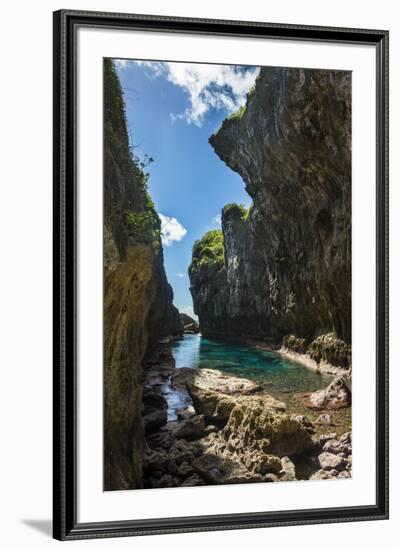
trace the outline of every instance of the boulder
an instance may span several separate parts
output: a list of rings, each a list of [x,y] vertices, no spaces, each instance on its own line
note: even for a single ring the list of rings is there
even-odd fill
[[[177,469],[177,475],[183,479],[185,479],[192,475],[194,473],[193,469],[187,462],[183,462]]]
[[[143,465],[143,471],[147,474],[153,476],[155,472],[168,472],[170,467],[171,459],[169,454],[164,450],[154,451],[149,449],[144,456]]]
[[[280,474],[281,474],[280,480],[283,481],[292,481],[296,480],[296,472],[294,463],[286,456],[281,458],[281,470]]]
[[[321,434],[319,437],[319,441],[320,445],[324,445],[327,441],[334,439],[336,439],[337,435],[336,433],[328,433],[326,434]]]
[[[181,368],[173,375],[173,384],[177,386],[182,385],[188,388],[196,411],[204,415],[207,422],[222,426],[227,422],[234,407],[239,403],[243,406],[252,403],[256,403],[263,408],[284,411],[286,407],[284,403],[263,392],[262,387],[255,382],[245,379],[233,377],[218,371],[207,369],[197,369]]]
[[[278,473],[281,469],[282,466],[279,457],[270,454],[266,454],[260,451],[252,451],[244,454],[240,459],[241,461],[249,470],[259,474],[264,475],[268,473]]]
[[[173,358],[169,358],[166,362],[160,362],[146,363],[144,375],[144,388],[146,392],[152,392],[154,388],[158,387],[159,388],[165,383],[175,370],[175,364]]]
[[[156,410],[151,412],[143,417],[145,432],[149,433],[159,428],[167,423],[167,410]]]
[[[198,323],[188,315],[184,313],[180,313],[180,318],[183,328],[184,333],[189,334],[196,334],[200,332],[200,329]]]
[[[283,348],[296,353],[301,354],[305,354],[307,350],[307,346],[306,339],[304,338],[299,338],[294,335],[286,335],[283,339]]]
[[[318,458],[321,469],[326,470],[331,470],[335,469],[339,470],[344,469],[345,465],[345,459],[335,454],[328,452],[322,452]]]
[[[306,416],[302,415],[297,415],[293,414],[292,417],[293,418],[303,426],[310,434],[314,434],[316,430],[314,425]]]
[[[216,483],[214,484],[222,483],[224,479],[223,462],[220,458],[215,455],[207,453],[201,456],[194,461],[192,465],[194,470],[204,479],[210,483]]]
[[[339,375],[325,389],[310,393],[304,393],[299,396],[306,407],[316,410],[331,409],[338,409],[347,407],[351,405],[351,392],[346,375]]]
[[[204,434],[205,428],[204,415],[197,415],[178,423],[178,427],[176,431],[176,436],[179,438],[185,439],[189,441],[201,438]]]
[[[190,418],[196,414],[196,412],[193,406],[191,405],[188,406],[184,408],[176,410],[177,418],[180,419],[186,419]]]
[[[154,391],[146,390],[143,394],[143,413],[144,415],[148,414],[157,410],[167,410],[168,406],[167,401],[164,396],[159,393]]]
[[[298,421],[286,414],[264,407],[260,402],[253,402],[249,396],[245,401],[238,401],[231,412],[226,426],[216,433],[212,433],[201,440],[202,451],[203,455],[197,463],[206,469],[208,473],[196,471],[204,478],[213,483],[218,483],[217,479],[224,479],[223,483],[261,481],[269,473],[276,475],[281,472],[283,479],[295,479],[295,468],[288,457],[306,452],[314,448],[314,444],[309,433]],[[280,457],[286,457],[283,468]],[[231,469],[234,463],[233,472]]]
[[[223,459],[222,457],[209,453],[205,453],[194,461],[192,465],[194,469],[200,477],[210,484],[223,484],[246,483],[259,482],[263,481],[263,476],[257,473],[249,471],[241,464],[229,459]]]
[[[267,482],[278,482],[279,480],[278,476],[277,475],[272,473],[269,473],[264,476],[264,481]]]
[[[228,375],[220,371],[211,369],[189,368],[182,368],[175,371],[172,382],[176,385],[186,385],[189,389],[194,388],[202,390],[209,390],[222,393],[228,395],[250,395],[258,392],[262,389],[261,385],[253,381],[244,378],[240,378]]]
[[[323,446],[323,451],[329,452],[331,453],[338,454],[342,453],[344,457],[345,456],[351,455],[352,451],[351,435],[350,432],[344,434],[338,439],[331,439],[325,442]]]
[[[147,435],[146,440],[148,445],[150,449],[160,449],[169,450],[171,446],[175,443],[176,439],[173,434],[163,429],[161,431],[157,432]]]
[[[189,487],[200,486],[205,485],[203,481],[197,474],[193,473],[190,477],[186,478],[181,484],[180,486],[183,487]]]
[[[143,418],[145,433],[148,434],[165,425],[167,421],[167,414],[168,404],[164,396],[158,392],[148,388],[144,390],[142,401],[143,405]]]
[[[312,342],[309,347],[308,352],[311,358],[318,363],[325,362],[343,369],[348,369],[351,365],[351,346],[340,339],[333,333],[329,333],[321,335]]]
[[[339,440],[342,445],[347,445],[351,447],[352,443],[352,433],[350,432],[346,432],[340,436]]]
[[[311,475],[309,479],[312,480],[324,480],[335,479],[335,476],[330,472],[332,471],[328,471],[321,469]]]
[[[333,426],[333,424],[332,419],[330,414],[324,413],[326,414],[322,414],[317,418],[315,422],[320,425],[327,426]]]
[[[168,450],[161,448],[147,448],[144,458],[143,465],[143,470],[145,479],[154,478],[160,479],[164,474],[168,474],[175,478],[182,480],[190,476],[194,471],[191,465],[197,457],[202,453],[202,446],[196,442],[189,442],[182,439],[178,440],[175,437],[173,444],[169,446]],[[177,487],[180,483],[179,481],[176,485]]]
[[[224,439],[233,448],[236,453],[247,453],[257,451],[267,454],[272,454],[279,457],[299,454],[310,449],[313,445],[310,435],[304,427],[296,420],[284,413],[265,407],[263,402],[239,401],[232,411],[227,424],[221,433]]]
[[[337,478],[344,479],[350,479],[352,476],[350,472],[345,470],[343,471],[338,473]]]
[[[321,469],[311,475],[310,480],[324,480],[345,479],[349,479],[352,477],[350,472],[346,470],[339,471],[336,469],[327,470]]]

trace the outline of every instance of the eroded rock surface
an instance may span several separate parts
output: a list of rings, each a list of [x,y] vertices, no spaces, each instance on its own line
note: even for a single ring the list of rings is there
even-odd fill
[[[299,396],[308,409],[320,410],[345,408],[351,405],[351,398],[350,381],[346,375],[340,375],[333,380],[325,389],[310,393],[306,393]],[[331,421],[326,414],[320,416],[318,420],[319,423],[329,425]]]
[[[348,461],[336,456],[344,447],[346,440],[338,441],[333,433],[320,440],[312,439],[313,425],[305,416],[284,414],[285,404],[274,400],[266,394],[261,386],[246,380],[228,376],[222,372],[205,369],[178,369],[174,374],[175,383],[186,386],[195,399],[193,400],[195,411],[163,426],[158,431],[147,436],[148,450],[144,459],[145,487],[180,486],[192,486],[204,484],[292,481],[300,478],[296,471],[296,461],[309,462],[308,471],[314,473],[323,468],[334,474],[334,468],[326,468],[326,462],[318,455],[332,456],[331,461],[346,465]],[[244,388],[248,395],[239,393]],[[335,441],[338,448],[332,449]],[[328,443],[330,447],[322,447]]]
[[[188,315],[184,313],[180,313],[180,318],[183,328],[184,333],[187,334],[198,334],[200,331],[198,323],[192,318]]]
[[[318,456],[315,462],[320,468],[311,475],[309,479],[313,480],[336,479],[346,479],[351,477],[352,467],[352,443],[351,432],[347,432],[337,439],[336,434],[331,434],[324,436],[320,436],[319,445],[321,452]]]
[[[142,416],[142,362],[145,355],[158,338],[169,334],[178,335],[183,332],[178,312],[172,303],[173,293],[165,275],[160,234],[160,220],[148,195],[146,176],[132,158],[126,126],[122,90],[112,61],[105,58],[104,63],[104,390],[104,445],[105,489],[110,490],[139,488],[143,485],[142,465],[144,450],[144,422]]]
[[[299,338],[293,335],[289,335],[284,337],[279,353],[312,369],[328,374],[336,376],[340,374],[345,374],[350,377],[351,375],[351,346],[349,345],[332,333],[320,335],[314,339]]]
[[[262,390],[262,386],[250,380],[229,376],[219,371],[208,369],[178,369],[173,376],[173,384],[186,386],[193,401],[194,406],[198,413],[204,414],[208,422],[224,425],[228,420],[234,407],[238,404],[244,407],[255,405],[262,409],[267,408],[279,411],[284,411],[286,407],[284,403],[276,399]]]
[[[202,333],[206,336],[224,338],[257,338],[264,341],[282,342],[284,335],[295,335],[297,353],[305,353],[312,342],[311,353],[315,361],[332,361],[345,369],[350,363],[351,324],[351,77],[349,72],[266,67],[261,70],[254,89],[248,94],[246,106],[225,120],[220,128],[210,139],[210,143],[220,158],[243,178],[247,192],[253,200],[249,211],[238,205],[226,205],[222,212],[222,230],[207,233],[194,247],[190,273],[191,290]],[[343,341],[343,346],[337,346],[336,341]]]

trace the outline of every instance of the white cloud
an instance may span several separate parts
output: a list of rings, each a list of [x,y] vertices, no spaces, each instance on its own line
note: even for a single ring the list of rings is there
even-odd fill
[[[215,226],[216,225],[220,227],[221,225],[221,215],[220,214],[216,215],[212,220],[212,222]]]
[[[201,126],[207,112],[212,108],[219,110],[223,109],[229,113],[233,112],[246,102],[246,93],[254,83],[259,71],[258,68],[243,68],[234,66],[179,63],[166,63],[166,76],[170,82],[182,88],[188,96],[189,106],[184,112],[174,116],[173,119],[180,118],[191,124]]]
[[[198,322],[198,316],[195,314],[192,306],[186,305],[188,306],[177,306],[177,310],[178,309],[180,313],[184,313],[188,315],[192,318],[197,322]]]
[[[175,274],[178,276],[176,277],[183,278],[185,277],[185,274],[180,272]]]
[[[188,97],[189,107],[182,113],[171,113],[171,121],[184,120],[190,124],[201,126],[208,111],[212,108],[230,113],[235,111],[246,102],[246,94],[254,83],[259,71],[258,67],[244,67],[228,65],[214,65],[170,62],[132,61],[131,62],[146,68],[146,73],[149,77],[154,78],[164,75],[168,81],[181,88]],[[128,68],[129,60],[115,60],[116,65],[121,69]]]
[[[187,231],[180,223],[177,219],[173,217],[169,217],[159,213],[159,217],[161,221],[161,238],[162,244],[166,246],[170,246],[176,241],[181,241],[184,236],[186,235]]]

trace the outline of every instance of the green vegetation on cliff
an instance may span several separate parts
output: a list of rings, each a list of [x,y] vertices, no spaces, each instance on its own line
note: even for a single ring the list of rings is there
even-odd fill
[[[134,238],[135,242],[141,242],[151,245],[155,252],[159,252],[160,246],[161,223],[154,207],[138,212],[134,212],[130,210],[126,210],[124,214],[124,222],[130,237]]]
[[[224,242],[222,230],[218,229],[209,231],[199,240],[194,243],[192,257],[192,261],[189,268],[189,273],[193,272],[199,268],[210,267],[215,267],[219,269],[224,268]]]
[[[125,105],[122,89],[112,60],[106,59],[104,63],[104,145],[105,163],[111,176],[105,180],[104,199],[106,219],[110,221],[114,226],[119,226],[117,242],[119,249],[123,252],[126,245],[126,236],[130,237],[136,242],[150,245],[156,253],[161,250],[160,231],[161,223],[148,190],[148,184],[149,174],[143,169],[154,160],[146,154],[144,161],[133,154],[130,147],[126,121]],[[114,184],[122,177],[124,181],[123,189]]]
[[[230,115],[227,118],[230,120],[241,119],[243,116],[246,110],[246,104],[243,104],[235,111]]]
[[[248,219],[250,208],[246,208],[243,204],[229,203],[224,206],[222,210],[222,218],[224,219],[233,217],[241,221],[245,221]]]
[[[128,133],[126,123],[125,103],[121,86],[113,62],[109,59],[104,59],[104,147],[106,156],[111,150],[119,169],[125,174],[129,175],[135,179],[138,183],[142,183],[145,187],[145,175],[134,160],[130,151]]]

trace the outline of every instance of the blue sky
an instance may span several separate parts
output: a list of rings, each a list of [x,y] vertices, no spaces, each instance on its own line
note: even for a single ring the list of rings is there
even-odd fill
[[[209,230],[220,227],[220,213],[223,206],[230,202],[242,203],[249,207],[250,198],[246,192],[242,179],[222,162],[208,143],[209,136],[219,128],[224,118],[245,102],[246,94],[253,84],[258,73],[258,68],[180,63],[140,62],[116,59],[115,64],[124,91],[127,119],[135,154],[144,159],[145,153],[155,160],[145,168],[150,173],[149,190],[162,221],[164,258],[167,277],[174,290],[174,304],[182,311],[193,314],[187,269],[190,262],[193,243]]]

